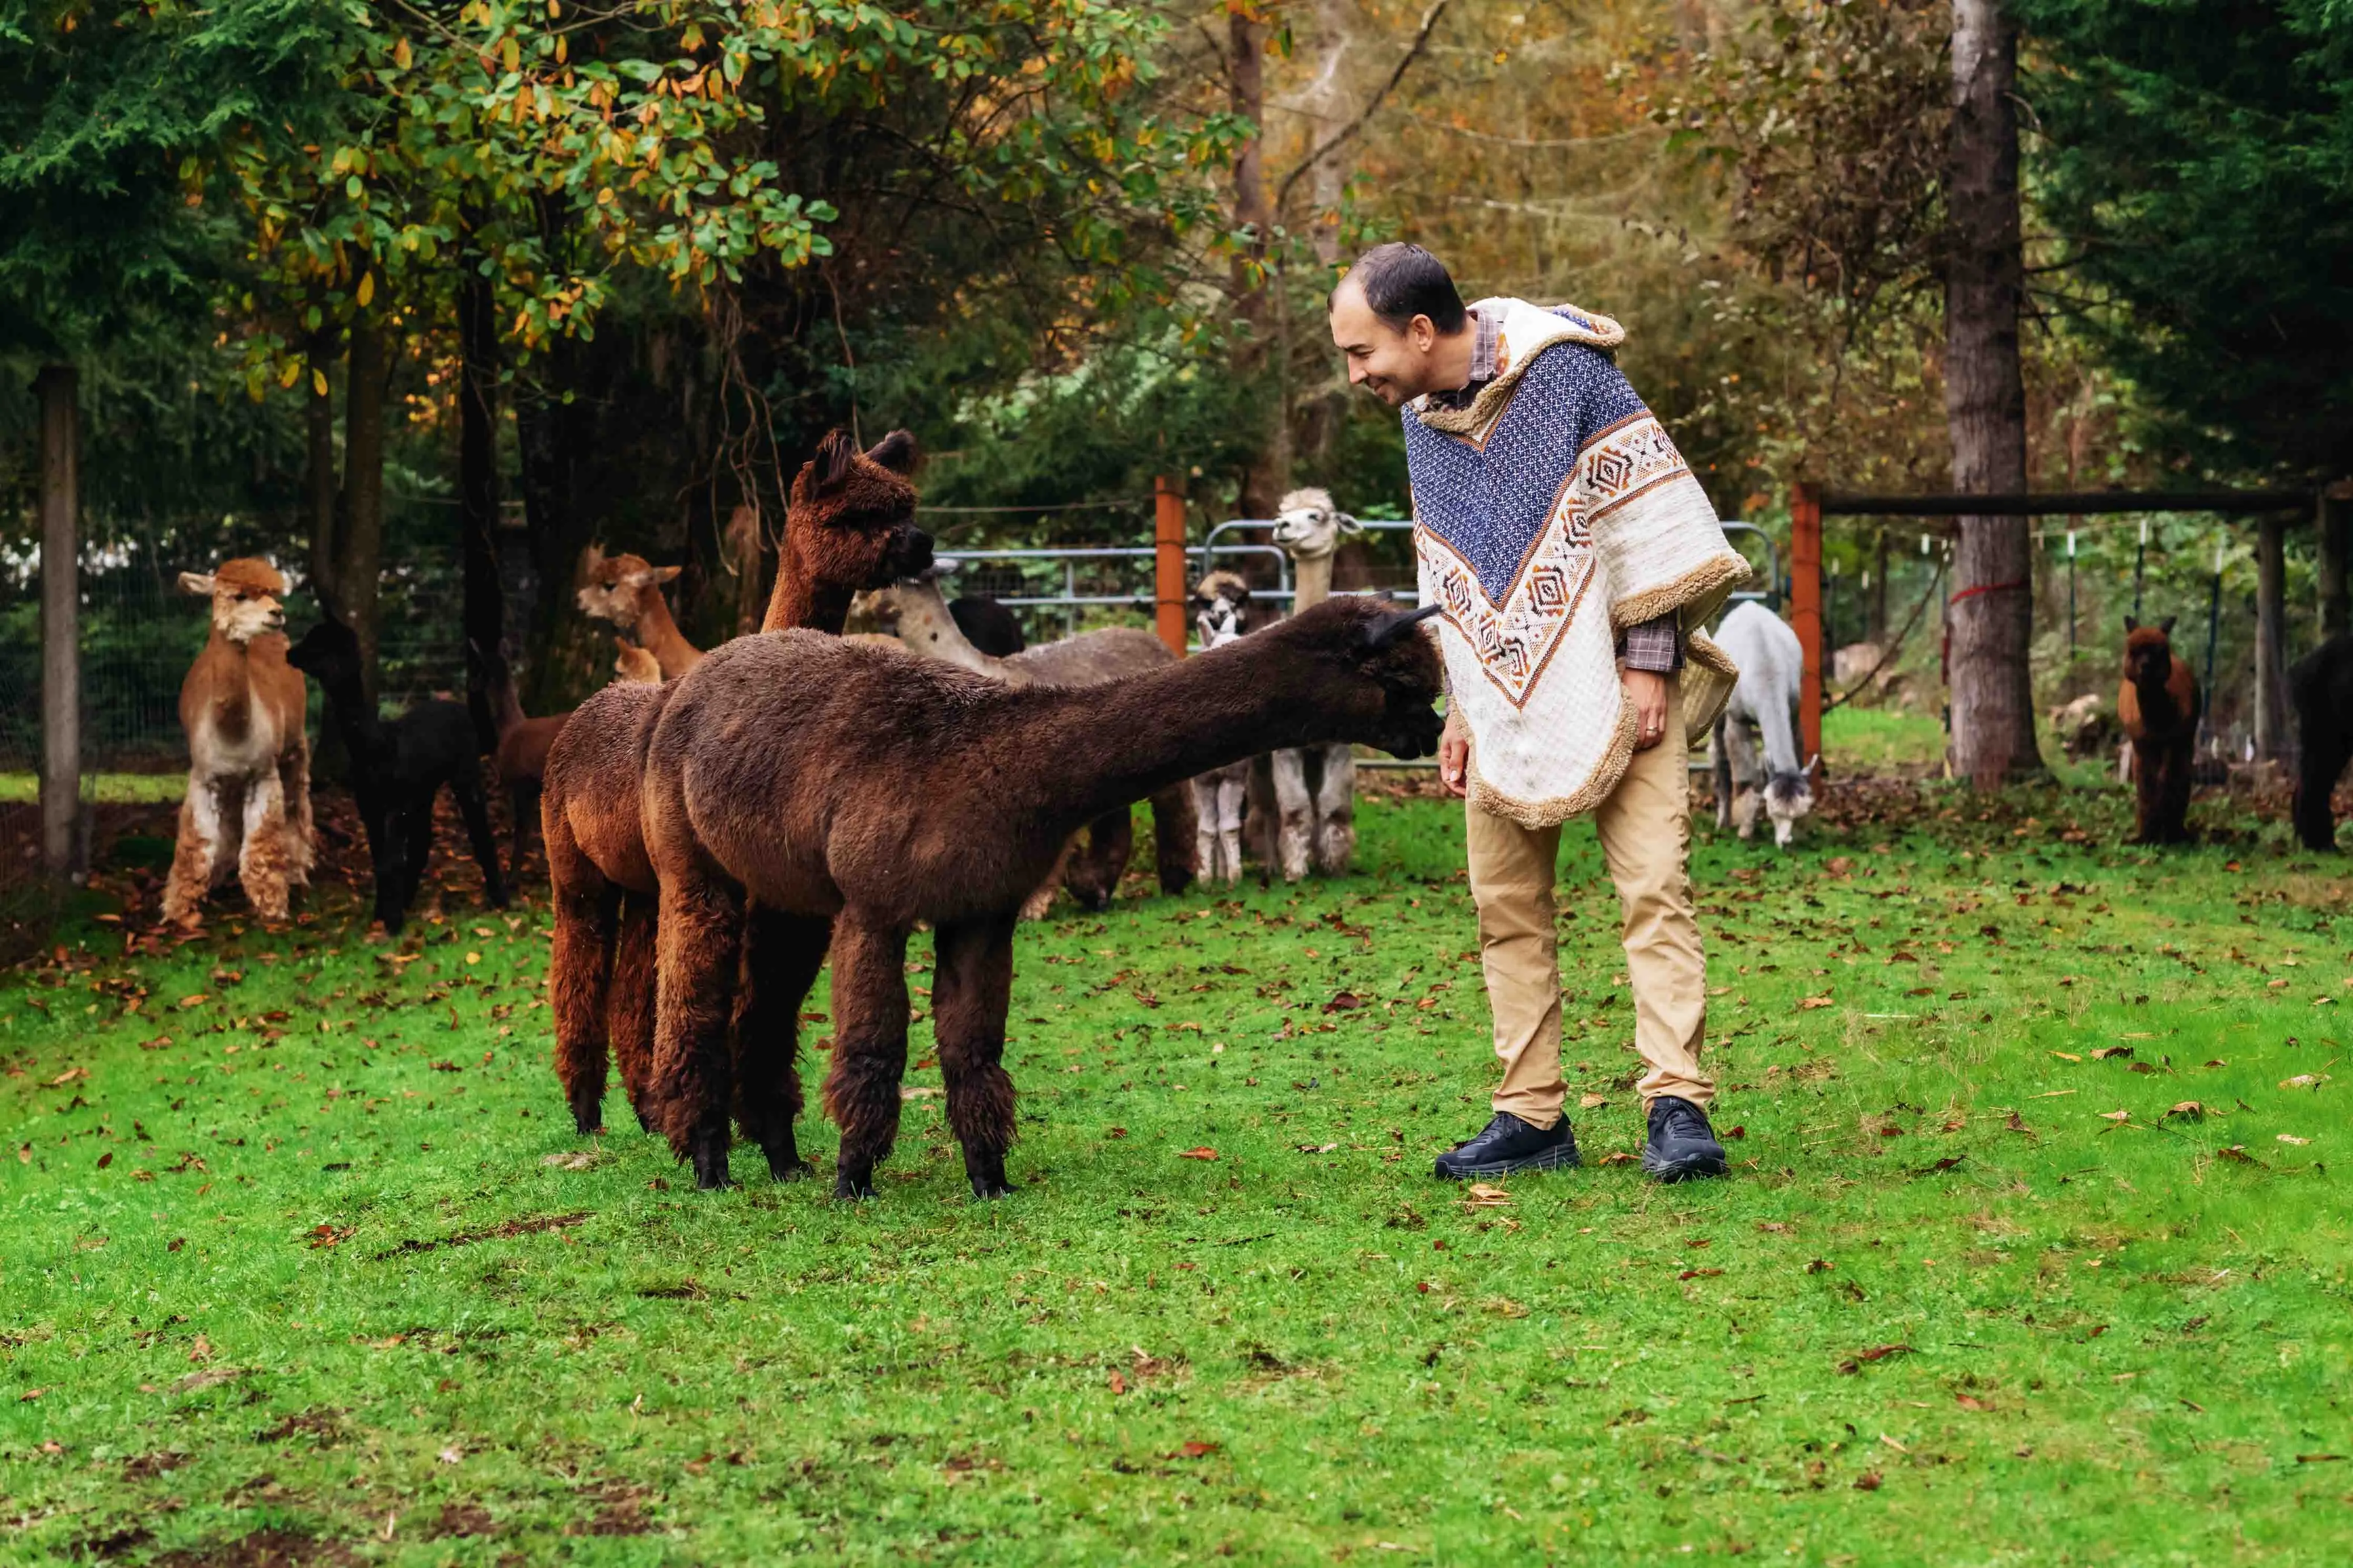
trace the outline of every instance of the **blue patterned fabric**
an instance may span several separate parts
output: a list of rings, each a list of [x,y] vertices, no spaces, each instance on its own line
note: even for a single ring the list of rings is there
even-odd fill
[[[1582,344],[1564,343],[1542,351],[1528,367],[1482,447],[1426,426],[1409,405],[1402,416],[1417,521],[1470,565],[1483,595],[1493,605],[1504,604],[1549,522],[1586,447],[1598,435],[1649,411],[1606,354]]]

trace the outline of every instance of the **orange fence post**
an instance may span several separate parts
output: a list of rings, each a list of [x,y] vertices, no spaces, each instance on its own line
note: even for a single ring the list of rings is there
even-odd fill
[[[1823,701],[1823,637],[1820,575],[1822,546],[1820,491],[1809,484],[1791,487],[1790,623],[1800,642],[1803,660],[1799,701],[1800,749],[1808,762],[1820,755]]]
[[[1186,520],[1183,497],[1172,477],[1162,476],[1155,478],[1155,631],[1163,642],[1181,659],[1187,653],[1187,626]]]

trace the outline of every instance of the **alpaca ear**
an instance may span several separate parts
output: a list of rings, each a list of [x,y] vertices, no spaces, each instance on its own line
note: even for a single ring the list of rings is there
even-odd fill
[[[675,564],[664,567],[649,568],[645,574],[632,574],[633,577],[639,579],[642,583],[657,586],[668,584],[677,578],[682,571],[682,566]]]
[[[1339,532],[1343,536],[1361,534],[1364,531],[1362,523],[1351,514],[1335,510],[1331,514]]]
[[[2137,629],[2139,625],[2136,616],[2128,614],[2124,617],[2125,628],[2128,634]]]
[[[823,494],[837,489],[849,474],[859,454],[853,441],[846,431],[838,427],[828,432],[819,444],[815,457],[803,472],[812,479],[814,493]]]
[[[178,586],[185,593],[198,596],[208,597],[214,593],[216,579],[213,574],[184,572],[178,574]]]
[[[1801,777],[1810,779],[1820,760],[1820,753],[1817,752],[1812,755],[1799,771]]]
[[[902,428],[892,430],[865,454],[869,460],[902,475],[912,475],[919,460],[920,454],[917,441],[911,432]]]
[[[1441,606],[1433,603],[1410,611],[1397,613],[1367,624],[1363,636],[1366,651],[1379,651],[1393,646],[1414,626],[1440,613]]]
[[[2176,623],[2177,616],[2167,616],[2160,624],[2159,630],[2169,637]]]

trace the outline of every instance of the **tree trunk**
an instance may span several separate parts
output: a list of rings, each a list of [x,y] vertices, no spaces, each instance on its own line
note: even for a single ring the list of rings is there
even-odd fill
[[[1264,78],[1264,25],[1239,8],[1229,15],[1230,111],[1252,124],[1252,134],[1239,146],[1234,163],[1233,226],[1252,232],[1242,253],[1234,258],[1232,271],[1236,317],[1244,328],[1230,362],[1237,384],[1255,394],[1250,402],[1275,404],[1271,414],[1261,418],[1261,448],[1245,466],[1237,500],[1239,515],[1269,519],[1286,480],[1279,453],[1289,443],[1279,396],[1268,396],[1279,390],[1265,385],[1275,327],[1263,270],[1272,221],[1263,176]]]
[[[39,785],[42,861],[46,873],[62,880],[84,869],[79,819],[80,732],[79,636],[79,459],[78,374],[70,365],[44,366],[35,380],[40,419],[40,596],[42,746]]]
[[[459,388],[459,502],[463,573],[462,627],[466,642],[481,656],[469,659],[468,704],[481,751],[496,749],[498,718],[484,683],[490,658],[504,656],[504,605],[496,539],[499,507],[496,430],[498,344],[491,282],[480,272],[470,252],[463,268],[458,302],[461,367]]]
[[[1310,150],[1325,142],[1348,124],[1356,111],[1357,94],[1351,89],[1346,66],[1355,44],[1356,0],[1317,0],[1314,16],[1322,64],[1300,107],[1307,118]],[[1293,461],[1320,470],[1334,447],[1347,415],[1350,388],[1328,349],[1317,342],[1311,360],[1321,371],[1288,416]],[[1310,221],[1313,249],[1328,282],[1339,264],[1340,209],[1353,166],[1352,143],[1320,159],[1308,178],[1314,209]]]
[[[365,310],[353,321],[350,337],[346,397],[345,463],[341,525],[333,577],[343,618],[357,637],[362,652],[364,688],[371,702],[378,691],[378,597],[382,558],[385,406],[388,390],[388,350],[383,320]]]
[[[2285,517],[2274,512],[2258,519],[2254,725],[2256,756],[2265,759],[2287,759],[2294,752],[2287,721],[2284,621],[2284,553]]]
[[[2353,480],[2339,480],[2324,488],[2316,510],[2319,632],[2325,637],[2353,630],[2353,601],[2348,601],[2348,529],[2353,517]]]
[[[333,402],[329,376],[335,353],[335,334],[324,329],[311,335],[305,349],[304,383],[306,457],[305,505],[309,541],[309,563],[313,592],[322,607],[341,616],[335,576],[338,561],[337,475],[333,435]]]
[[[1871,603],[1871,627],[1869,640],[1884,650],[1888,635],[1888,578],[1891,558],[1888,530],[1882,528],[1876,533],[1874,552],[1873,584]]]
[[[1951,54],[1954,85],[1948,230],[1947,397],[1956,491],[2021,493],[2027,489],[2025,405],[2020,354],[2020,315],[2023,289],[2018,177],[2019,146],[2014,100],[2016,31],[1997,0],[1955,0]],[[1957,553],[1950,671],[1955,772],[1978,788],[2039,773],[2029,656],[2032,619],[2031,562],[2028,520],[1964,515]]]

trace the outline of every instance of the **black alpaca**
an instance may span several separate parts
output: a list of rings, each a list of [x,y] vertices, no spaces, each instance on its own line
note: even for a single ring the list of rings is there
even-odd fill
[[[2295,828],[2304,846],[2319,852],[2335,848],[2335,829],[2331,799],[2336,782],[2353,754],[2353,635],[2337,634],[2290,668],[2288,680],[2298,729],[2300,760],[2294,811]]]
[[[949,614],[968,642],[982,653],[994,658],[1008,658],[1025,650],[1027,641],[1016,615],[989,595],[962,595],[948,603]]]
[[[364,694],[359,641],[348,626],[330,616],[310,630],[287,654],[288,662],[320,682],[330,722],[336,724],[349,755],[353,785],[369,842],[375,883],[375,915],[390,933],[400,931],[421,881],[431,844],[434,800],[443,784],[448,785],[465,821],[491,907],[504,908],[507,901],[484,795],[473,724],[465,706],[446,700],[420,702],[389,723],[379,719]]]

